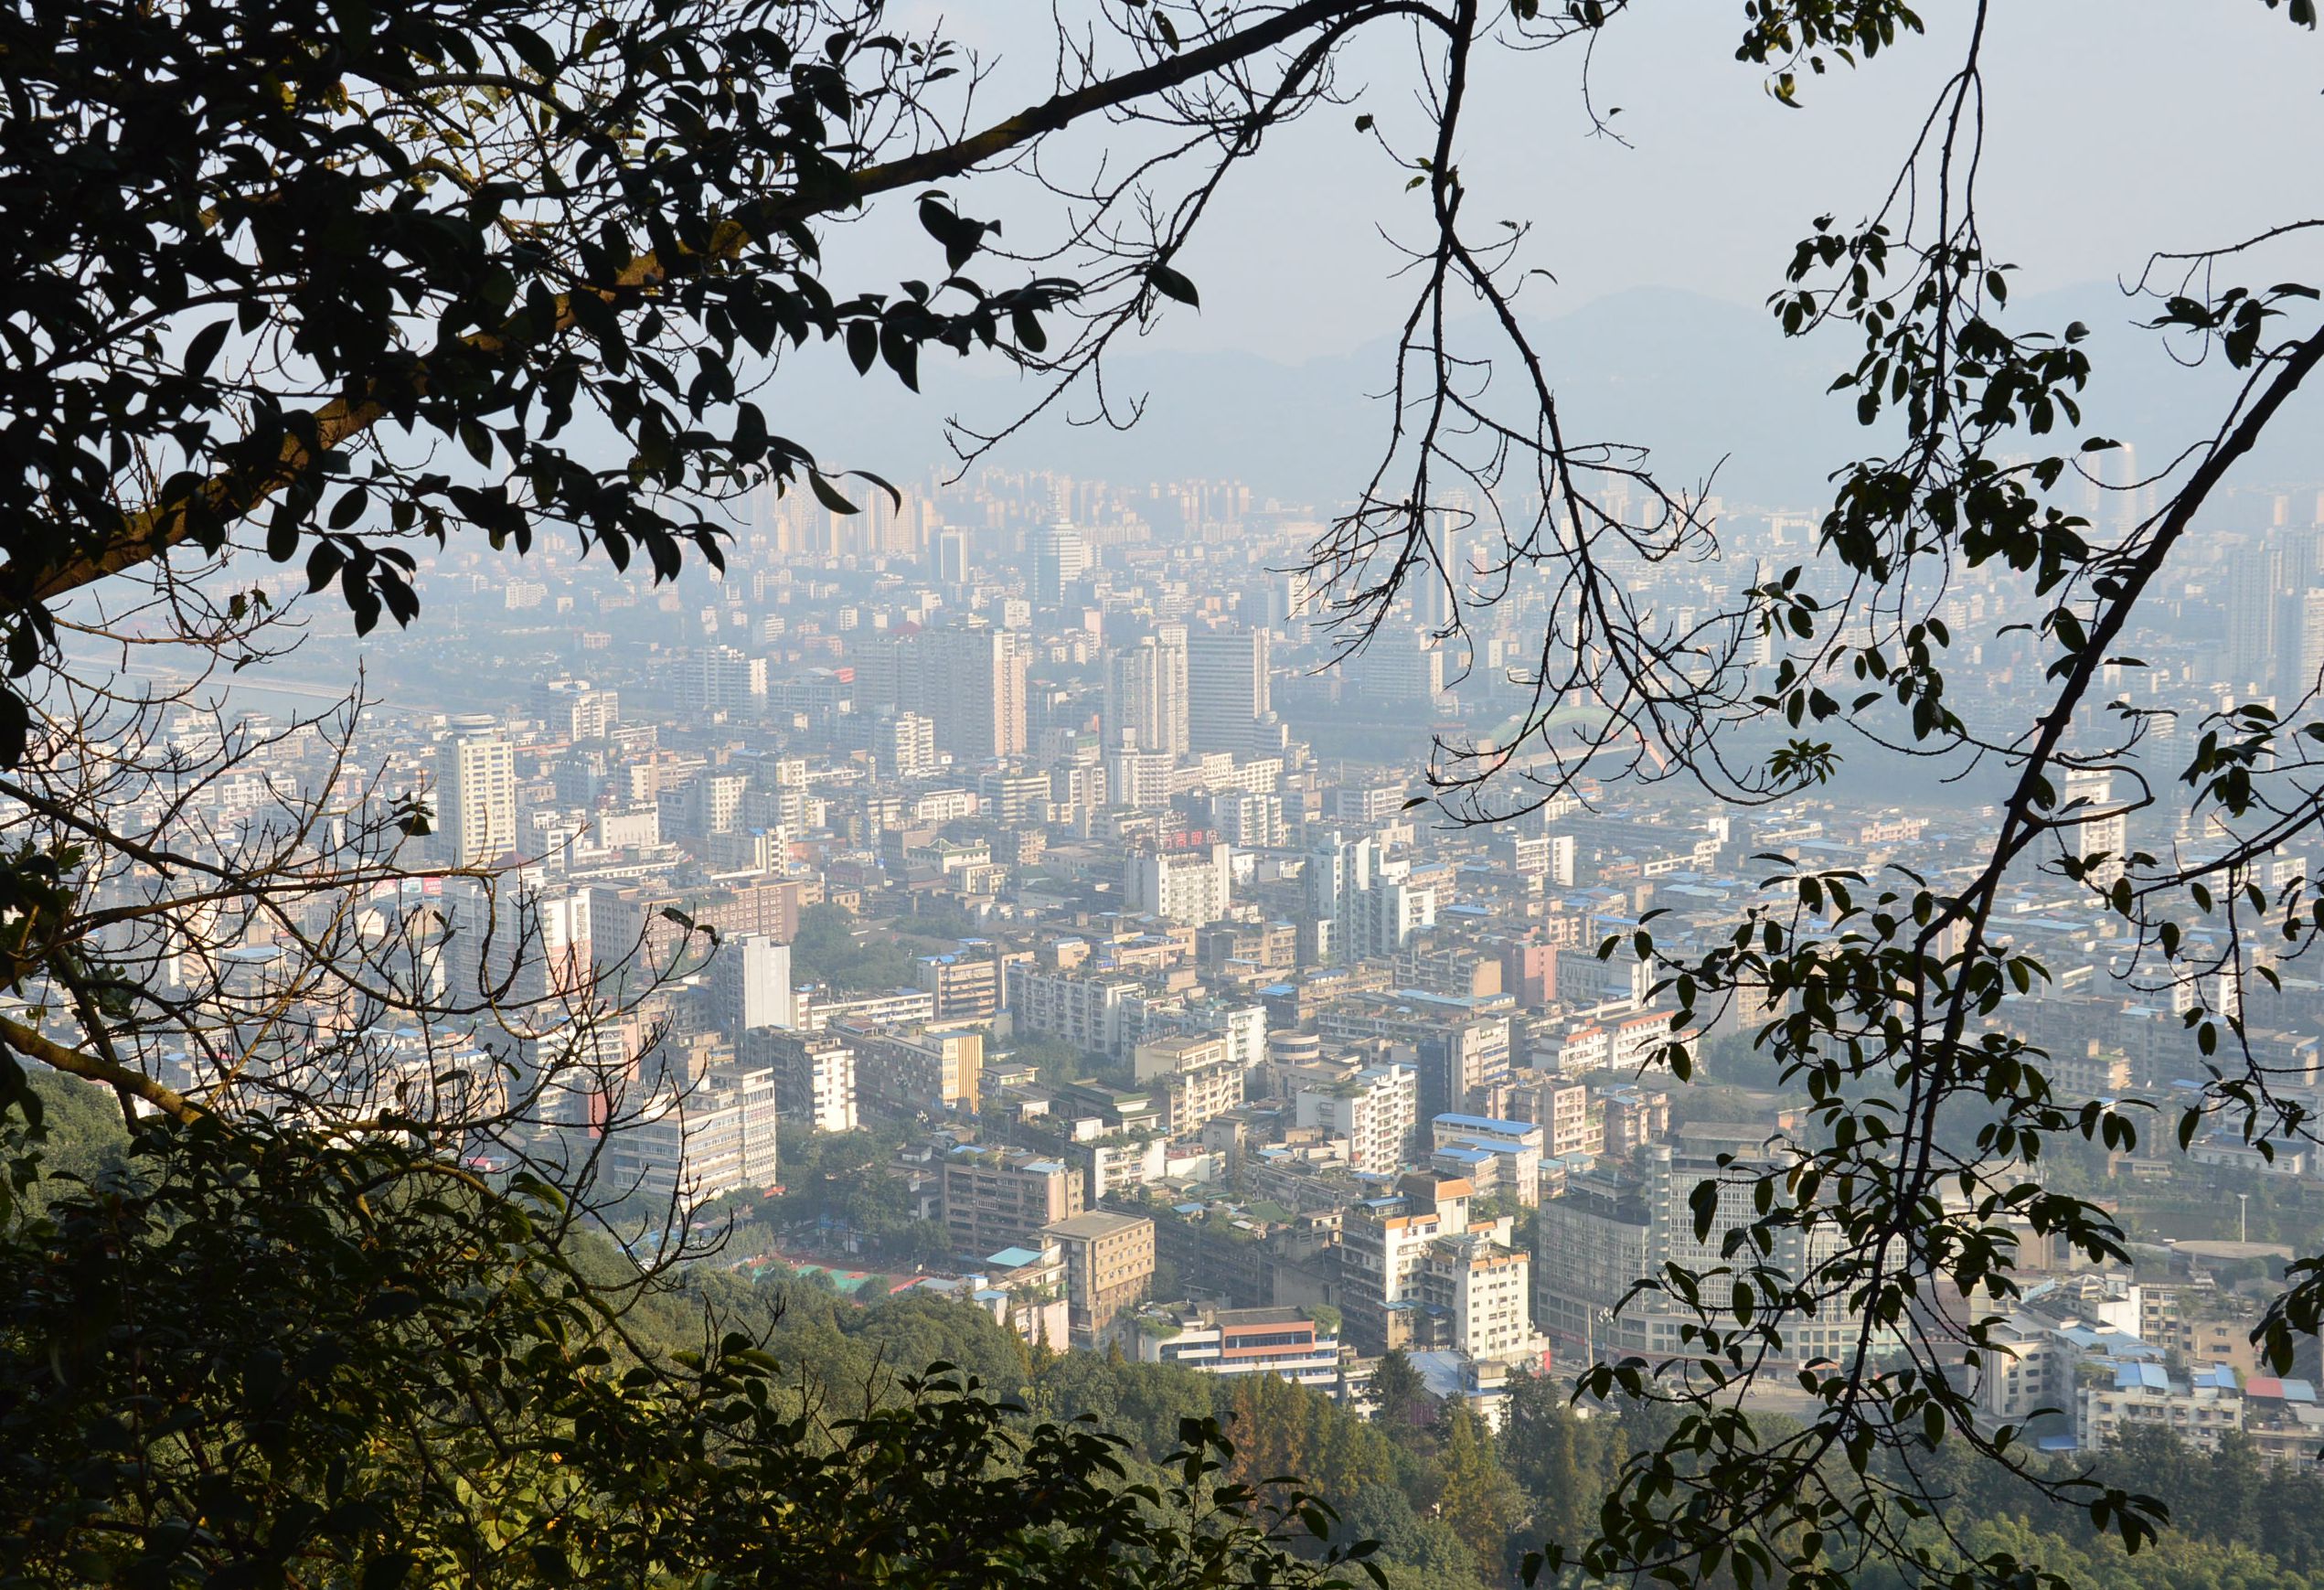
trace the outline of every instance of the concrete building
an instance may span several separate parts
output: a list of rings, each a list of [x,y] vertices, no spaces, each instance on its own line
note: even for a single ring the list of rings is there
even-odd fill
[[[992,953],[965,950],[959,953],[920,957],[914,972],[920,987],[933,996],[934,1003],[933,1019],[942,1021],[985,1019],[1000,1008],[1003,987],[998,960]]]
[[[530,710],[549,735],[577,743],[607,739],[620,722],[619,695],[614,690],[595,688],[589,680],[567,678],[545,681],[535,687]]]
[[[1530,1261],[1528,1254],[1501,1245],[1485,1233],[1472,1232],[1441,1237],[1428,1246],[1421,1272],[1420,1297],[1444,1309],[1450,1319],[1450,1346],[1474,1359],[1509,1361],[1538,1356],[1541,1344],[1530,1314]]]
[[[1198,927],[1217,921],[1226,915],[1231,898],[1231,848],[1207,830],[1194,830],[1163,837],[1126,854],[1124,877],[1125,902],[1130,911]]]
[[[950,751],[956,759],[977,762],[1023,754],[1026,747],[1026,687],[1028,658],[1017,632],[972,623],[956,629],[933,632],[922,641],[932,672],[929,693],[939,749]]]
[[[746,1032],[770,1029],[789,1029],[797,1027],[796,996],[791,978],[791,947],[764,934],[753,933],[727,938],[719,945],[710,964],[709,980],[714,1022],[724,1036],[737,1043]]]
[[[898,779],[911,779],[934,770],[938,764],[934,722],[922,713],[905,711],[879,720],[873,731],[873,754],[882,773]]]
[[[1243,1101],[1245,1070],[1235,1063],[1226,1037],[1183,1034],[1139,1043],[1134,1051],[1134,1072],[1136,1082],[1150,1085],[1163,1101],[1165,1127],[1175,1136],[1182,1136],[1197,1131],[1207,1122],[1240,1106]]]
[[[1160,753],[1176,758],[1189,751],[1189,648],[1187,625],[1167,622],[1156,626],[1155,633],[1111,655],[1107,660],[1104,708],[1105,742],[1111,748]]]
[[[1247,752],[1256,744],[1259,727],[1273,710],[1271,687],[1271,640],[1266,630],[1223,629],[1190,631],[1187,641],[1189,742],[1192,751]]]
[[[1658,1310],[1656,1298],[1644,1295],[1624,1305],[1633,1285],[1652,1271],[1653,1231],[1644,1180],[1609,1165],[1569,1179],[1565,1192],[1540,1204],[1537,1220],[1534,1318],[1556,1354],[1585,1363],[1606,1358],[1676,1352],[1678,1321]]]
[[[439,757],[436,823],[446,855],[454,867],[473,867],[496,862],[516,848],[517,834],[514,747],[496,732],[459,736],[443,748]]]
[[[1080,582],[1090,568],[1091,555],[1086,536],[1071,523],[1061,521],[1034,532],[1032,592],[1035,605],[1046,610],[1062,608],[1074,586]]]
[[[1359,1350],[1371,1355],[1394,1348],[1446,1345],[1434,1340],[1426,1329],[1415,1333],[1408,1308],[1420,1301],[1420,1279],[1429,1247],[1439,1236],[1460,1235],[1468,1230],[1469,1189],[1465,1182],[1438,1182],[1428,1177],[1424,1195],[1394,1194],[1357,1203],[1344,1214],[1340,1245],[1347,1329]]]
[[[983,1061],[983,1035],[978,1031],[947,1032],[872,1019],[842,1019],[830,1021],[826,1029],[848,1043],[856,1054],[856,1085],[863,1106],[908,1118],[922,1111],[975,1110],[979,1103]]]
[[[2103,1448],[2134,1429],[2165,1429],[2198,1451],[2215,1452],[2223,1436],[2244,1429],[2245,1403],[2232,1370],[2222,1367],[2203,1367],[2180,1379],[2158,1362],[2125,1362],[2113,1365],[2111,1376],[2084,1386],[2080,1397],[2077,1437],[2084,1450]]]
[[[1146,987],[1143,978],[1118,975],[1084,976],[1070,972],[1047,970],[1027,962],[1011,963],[1006,970],[1007,1003],[1018,1030],[1031,1035],[1062,1040],[1087,1052],[1118,1056],[1130,1052],[1143,1032]]]
[[[1527,1123],[1456,1114],[1439,1115],[1432,1122],[1432,1146],[1441,1173],[1466,1176],[1482,1191],[1505,1190],[1514,1194],[1520,1204],[1529,1208],[1538,1203],[1544,1134],[1541,1127]]]
[[[1153,1304],[1116,1317],[1109,1336],[1130,1361],[1173,1364],[1224,1378],[1271,1373],[1327,1393],[1336,1393],[1340,1380],[1339,1344],[1336,1328],[1325,1328],[1306,1308],[1292,1307],[1226,1308],[1205,1303]]]
[[[689,1087],[668,1082],[646,1099],[634,1119],[616,1126],[606,1133],[602,1174],[612,1186],[645,1203],[672,1205],[686,1213],[734,1192],[773,1186],[777,1181],[777,1084],[772,1068],[713,1069]]]
[[[747,656],[733,646],[714,646],[669,664],[669,683],[679,711],[709,714],[754,712],[764,706],[768,688],[767,659]]]
[[[1365,1068],[1347,1078],[1297,1078],[1292,1091],[1295,1126],[1349,1140],[1350,1168],[1377,1174],[1391,1174],[1409,1161],[1417,1117],[1417,1072],[1412,1065],[1394,1062]]]
[[[1041,1247],[1044,1228],[1081,1214],[1085,1205],[1082,1172],[1061,1162],[1015,1150],[963,1146],[946,1156],[943,1168],[943,1220],[955,1250],[964,1254],[987,1254],[1009,1247]]]
[[[1959,1377],[1975,1404],[1979,1423],[1988,1428],[2005,1425],[2020,1425],[2044,1411],[2072,1414],[2073,1410],[2075,1352],[2050,1322],[2020,1312],[1993,1325],[1990,1334],[1995,1346],[1974,1371],[1964,1366]]]
[[[752,1035],[754,1040],[749,1047],[753,1059],[762,1054],[774,1069],[783,1119],[821,1132],[836,1133],[855,1130],[858,1125],[855,1056],[852,1048],[836,1033],[769,1030]]]
[[[1510,1074],[1510,1001],[1506,995],[1472,998],[1431,995],[1414,989],[1388,992],[1359,992],[1335,1000],[1317,1012],[1317,1029],[1327,1043],[1358,1044],[1375,1038],[1413,1047],[1419,1078],[1419,1112],[1424,1121],[1441,1114],[1464,1112],[1486,1104]]]
[[[1155,1233],[1153,1222],[1146,1218],[1105,1211],[1091,1211],[1056,1220],[1042,1228],[1040,1235],[1064,1250],[1073,1345],[1093,1348],[1122,1309],[1144,1299],[1155,1271]]]

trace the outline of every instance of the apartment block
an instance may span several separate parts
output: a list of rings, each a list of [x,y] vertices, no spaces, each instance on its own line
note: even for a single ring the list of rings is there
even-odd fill
[[[836,1133],[855,1130],[858,1124],[855,1051],[837,1033],[765,1030],[750,1034],[745,1044],[748,1058],[762,1059],[774,1069],[783,1119],[821,1132]]]
[[[943,1167],[943,1220],[955,1250],[964,1254],[988,1254],[1007,1247],[1041,1247],[1044,1228],[1081,1214],[1085,1204],[1082,1172],[1063,1163],[1020,1151],[965,1146],[947,1155]]]
[[[1391,1174],[1406,1163],[1411,1154],[1417,1115],[1417,1072],[1412,1065],[1393,1062],[1364,1069],[1347,1078],[1300,1078],[1295,1083],[1292,1093],[1295,1126],[1349,1140],[1350,1168],[1378,1174]]]
[[[635,1117],[607,1131],[602,1173],[612,1186],[650,1204],[669,1204],[688,1212],[734,1192],[773,1186],[778,1179],[777,1147],[778,1095],[774,1072],[763,1068],[714,1069],[688,1087],[671,1082],[647,1098]]]
[[[940,1032],[922,1028],[892,1026],[874,1020],[846,1019],[830,1020],[825,1029],[848,1044],[855,1053],[856,1086],[863,1107],[908,1117],[922,1111],[977,1108],[983,1058],[982,1034],[977,1032]]]
[[[1122,1309],[1144,1299],[1155,1271],[1155,1233],[1153,1222],[1146,1218],[1100,1211],[1080,1213],[1050,1222],[1039,1234],[1062,1248],[1066,1264],[1072,1339],[1075,1346],[1094,1346]]]

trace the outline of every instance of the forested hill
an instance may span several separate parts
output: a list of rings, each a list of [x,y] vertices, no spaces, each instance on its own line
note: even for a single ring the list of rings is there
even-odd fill
[[[1116,1355],[1035,1353],[978,1311],[934,1298],[892,1298],[858,1308],[822,1286],[700,1274],[688,1283],[729,1313],[766,1326],[774,1353],[827,1387],[861,1387],[895,1365],[954,1361],[1043,1419],[1091,1414],[1151,1457],[1171,1449],[1181,1418],[1215,1412],[1238,1445],[1237,1471],[1250,1478],[1301,1475],[1342,1514],[1342,1539],[1378,1538],[1391,1584],[1462,1590],[1512,1585],[1523,1554],[1547,1540],[1584,1538],[1610,1477],[1631,1447],[1661,1436],[1651,1417],[1577,1414],[1559,1384],[1520,1377],[1501,1434],[1431,1397],[1393,1354],[1382,1368],[1383,1411],[1369,1423],[1344,1413],[1327,1398],[1276,1379],[1226,1381],[1168,1366],[1130,1364]],[[2032,1503],[2020,1485],[1948,1452],[1934,1466],[1936,1481],[1958,1499],[1946,1514],[1965,1548],[1980,1554],[2002,1544],[2037,1556],[2074,1583],[2099,1590],[2178,1587],[2295,1590],[2324,1573],[2324,1477],[2267,1470],[2239,1443],[2210,1457],[2160,1436],[2145,1438],[2112,1457],[2106,1472],[2131,1489],[2172,1499],[2178,1525],[2158,1546],[2131,1558],[2074,1514]],[[1902,1585],[1899,1575],[1876,1568],[1859,1576],[1867,1586]]]
[[[1462,1403],[1438,1403],[1398,1354],[1381,1363],[1376,1416],[1359,1419],[1323,1396],[1274,1378],[1224,1379],[1106,1354],[1033,1350],[979,1308],[915,1292],[857,1306],[817,1281],[742,1275],[714,1260],[685,1269],[608,1315],[569,1284],[584,1273],[597,1300],[626,1297],[624,1260],[576,1236],[570,1258],[541,1249],[509,1207],[427,1196],[389,1224],[367,1225],[378,1207],[376,1176],[340,1233],[312,1223],[280,1240],[257,1238],[241,1148],[220,1141],[150,1139],[133,1155],[103,1094],[52,1077],[35,1083],[47,1125],[44,1178],[0,1222],[1,1502],[62,1531],[93,1521],[88,1442],[145,1443],[144,1465],[187,1466],[187,1495],[239,1486],[254,1518],[320,1531],[335,1518],[359,1542],[388,1531],[345,1500],[318,1513],[302,1497],[350,1483],[337,1463],[302,1463],[305,1443],[352,1438],[393,1458],[396,1440],[447,1462],[473,1446],[474,1396],[516,1439],[548,1444],[552,1465],[583,1426],[703,1468],[695,1483],[738,1484],[719,1447],[734,1441],[819,1496],[839,1471],[816,1467],[877,1409],[906,1418],[878,1441],[951,1440],[987,1497],[1026,1501],[1023,1445],[1043,1426],[1110,1432],[1125,1439],[1129,1478],[1169,1490],[1160,1466],[1208,1419],[1234,1443],[1227,1476],[1253,1483],[1295,1476],[1339,1514],[1329,1543],[1374,1541],[1391,1590],[1494,1590],[1516,1585],[1523,1554],[1547,1542],[1586,1539],[1609,1481],[1633,1447],[1653,1447],[1667,1435],[1655,1410],[1577,1411],[1557,1382],[1519,1377],[1498,1435]],[[1922,1461],[1959,1551],[2030,1553],[2078,1585],[2287,1587],[2324,1574],[2324,1479],[2309,1470],[2268,1471],[2236,1440],[2200,1455],[2161,1435],[2107,1455],[2107,1478],[2173,1500],[2176,1525],[2158,1547],[2129,1559],[2076,1514],[2033,1503],[2023,1487],[1950,1446]],[[949,1426],[912,1381],[931,1364],[949,1365],[1013,1412]],[[150,1393],[168,1381],[173,1417],[223,1446],[181,1444],[166,1426],[123,1434],[110,1412]],[[377,1501],[407,1531],[435,1503],[391,1460]],[[264,1149],[304,1174],[375,1173],[387,1160],[314,1158],[293,1138]],[[443,1423],[431,1434],[398,1426],[414,1382],[432,1373]],[[873,1488],[846,1493],[875,1517],[920,1492]],[[868,1559],[841,1575],[848,1585],[911,1584]],[[0,1578],[17,1546],[37,1556],[39,1531],[0,1542]],[[688,1366],[736,1365],[688,1393]],[[148,1540],[177,1552],[184,1540],[165,1518]],[[1868,1586],[1902,1583],[1877,1564],[1857,1575]],[[613,1463],[617,1489],[639,1466]],[[565,1528],[587,1514],[557,1502]]]

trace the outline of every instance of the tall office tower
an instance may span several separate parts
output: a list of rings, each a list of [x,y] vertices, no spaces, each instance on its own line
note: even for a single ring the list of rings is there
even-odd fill
[[[1424,635],[1411,632],[1402,635],[1381,635],[1373,644],[1346,658],[1338,667],[1343,693],[1350,692],[1371,707],[1434,713],[1445,688],[1446,667],[1445,648]]]
[[[791,976],[791,947],[759,933],[729,936],[719,947],[710,964],[709,989],[713,1017],[721,1034],[738,1042],[743,1033],[767,1029],[789,1029],[796,1027]]]
[[[1415,615],[1421,624],[1432,633],[1448,632],[1470,601],[1468,560],[1472,554],[1471,542],[1477,539],[1477,528],[1470,514],[1446,510],[1435,515],[1435,564],[1415,570]]]
[[[1028,659],[1018,633],[980,623],[924,633],[915,646],[920,675],[918,699],[933,722],[936,745],[962,761],[981,761],[1022,754],[1026,744],[1026,688]]]
[[[1105,699],[1105,735],[1110,745],[1178,756],[1189,750],[1189,637],[1184,624],[1157,624],[1154,634],[1112,655],[1108,660]]]
[[[1086,536],[1071,524],[1061,520],[1034,532],[1032,596],[1037,606],[1050,610],[1063,606],[1070,589],[1086,573],[1092,561]]]
[[[943,583],[954,585],[966,583],[968,577],[968,538],[965,529],[946,527],[937,532],[934,539],[937,579]]]
[[[437,827],[445,850],[454,866],[475,866],[497,860],[514,849],[517,838],[513,745],[495,733],[464,735],[444,746],[439,756]]]
[[[1192,751],[1253,751],[1257,725],[1271,710],[1271,642],[1265,630],[1192,631],[1188,640],[1189,740]]]
[[[2295,676],[2299,652],[2293,628],[2298,613],[2297,593],[2306,588],[2304,580],[2296,591],[2287,549],[2272,537],[2245,554],[2232,560],[2228,571],[2226,670],[2233,688],[2268,694],[2279,692],[2283,678]]]
[[[2297,674],[2288,681],[2293,688],[2287,693],[2287,709],[2324,687],[2324,587],[2311,585],[2295,595],[2297,619],[2292,637],[2297,654]]]

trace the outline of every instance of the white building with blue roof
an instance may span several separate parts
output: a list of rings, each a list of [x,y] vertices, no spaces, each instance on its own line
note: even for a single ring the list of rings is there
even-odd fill
[[[2130,1429],[2164,1428],[2195,1449],[2214,1451],[2223,1435],[2244,1428],[2245,1402],[2233,1370],[2224,1365],[2206,1367],[2183,1379],[2173,1377],[2162,1363],[2143,1360],[2114,1362],[2108,1374],[2104,1361],[2092,1361],[2098,1376],[2086,1379],[2082,1388],[2077,1435],[2084,1450],[2110,1446]]]
[[[1454,1113],[1437,1115],[1431,1123],[1433,1167],[1441,1173],[1470,1179],[1480,1194],[1508,1190],[1522,1207],[1538,1205],[1545,1131],[1540,1125]]]

